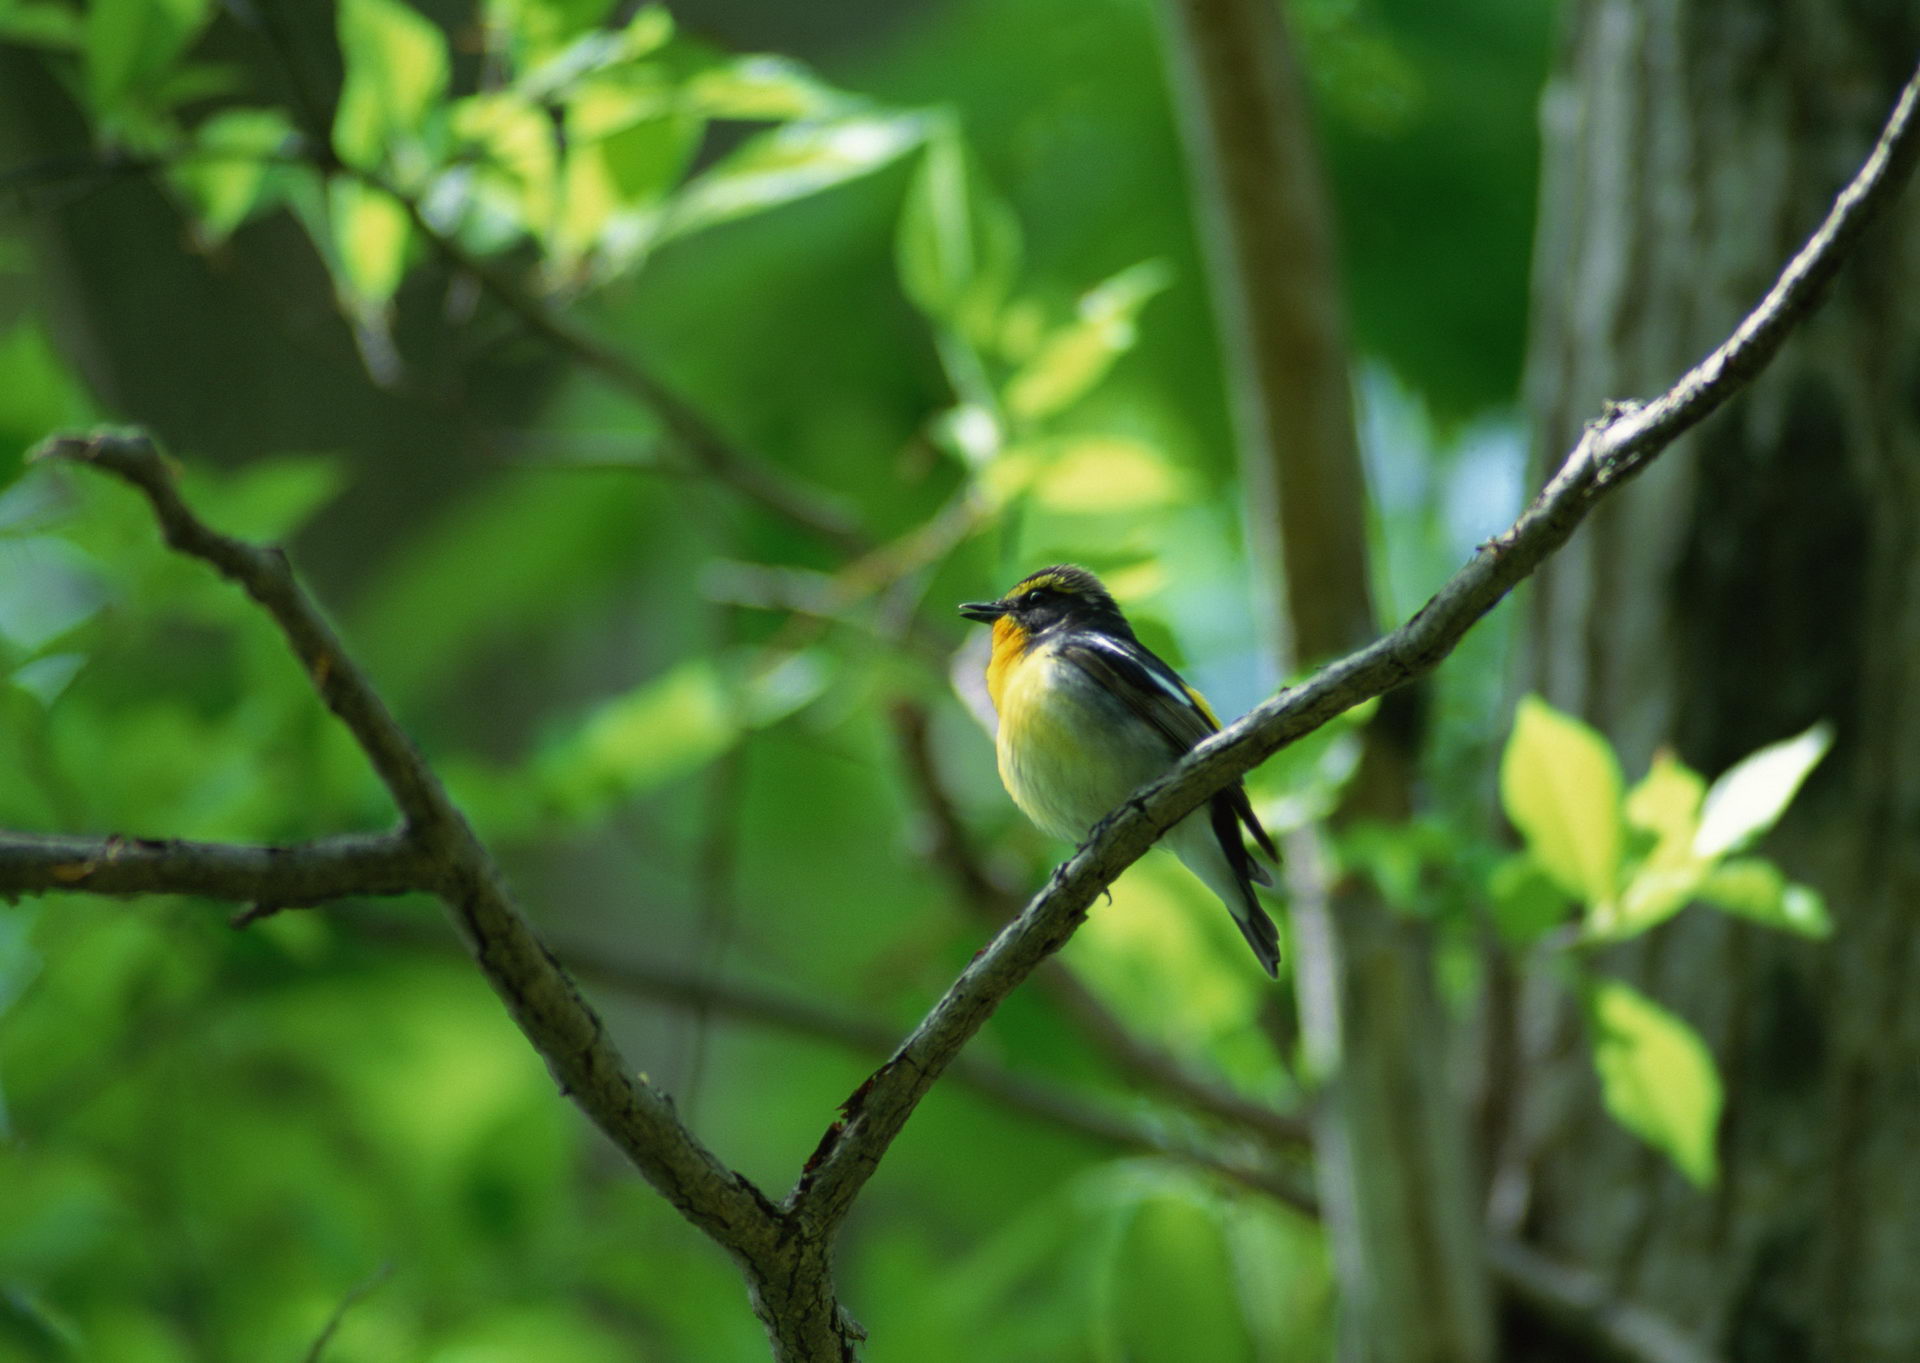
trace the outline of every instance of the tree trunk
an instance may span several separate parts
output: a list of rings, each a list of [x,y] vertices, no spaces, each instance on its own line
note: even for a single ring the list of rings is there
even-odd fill
[[[1788,938],[1700,909],[1597,961],[1691,1020],[1712,1048],[1727,1083],[1719,1186],[1699,1193],[1602,1114],[1594,1082],[1549,1087],[1550,1062],[1578,1067],[1585,1039],[1565,1011],[1530,1035],[1526,1087],[1509,1128],[1500,1179],[1522,1193],[1495,1205],[1546,1250],[1593,1267],[1620,1292],[1689,1325],[1732,1363],[1866,1363],[1920,1358],[1920,1317],[1911,1300],[1920,1251],[1920,972],[1920,434],[1920,200],[1910,194],[1863,245],[1822,310],[1751,391],[1603,509],[1542,576],[1534,595],[1530,685],[1602,727],[1620,747],[1631,780],[1663,742],[1711,776],[1748,751],[1828,718],[1837,728],[1836,748],[1765,851],[1826,893],[1838,931],[1824,944]],[[1721,338],[1814,225],[1866,150],[1920,49],[1920,9],[1903,0],[1596,0],[1574,14],[1566,65],[1546,98],[1544,175],[1530,381],[1542,468],[1559,458],[1606,399],[1649,395]],[[1539,1340],[1529,1358],[1568,1356]]]
[[[1322,661],[1368,642],[1378,632],[1368,575],[1365,488],[1354,425],[1343,314],[1328,207],[1282,9],[1270,0],[1165,0],[1162,10],[1233,405],[1258,593],[1294,663]],[[1473,1189],[1425,928],[1395,916],[1359,878],[1334,876],[1319,833],[1289,839],[1287,872],[1303,1030],[1314,1068],[1327,1082],[1314,1122],[1319,1184],[1342,1297],[1341,1358],[1347,1363],[1480,1363],[1488,1356],[1492,1311]],[[1366,735],[1365,757],[1334,820],[1406,820],[1412,804],[1413,703],[1404,691],[1390,697]]]

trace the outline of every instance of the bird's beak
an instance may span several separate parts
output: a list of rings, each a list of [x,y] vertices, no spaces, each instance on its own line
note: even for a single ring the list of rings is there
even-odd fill
[[[990,623],[1007,614],[1009,607],[1002,602],[987,602],[965,603],[958,607],[959,613],[967,619],[983,623]]]

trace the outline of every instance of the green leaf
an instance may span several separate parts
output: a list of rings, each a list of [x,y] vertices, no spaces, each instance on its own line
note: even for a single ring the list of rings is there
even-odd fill
[[[1583,934],[1592,941],[1617,941],[1636,936],[1673,917],[1696,897],[1710,863],[1691,861],[1669,866],[1650,859],[1635,871],[1618,899],[1594,905]]]
[[[549,812],[579,820],[701,768],[730,747],[745,730],[772,723],[815,698],[825,685],[825,672],[818,655],[804,653],[788,657],[772,668],[735,678],[712,659],[696,658],[594,709],[577,729],[549,746],[533,763],[532,782]]]
[[[187,48],[210,17],[211,0],[92,0],[86,15],[86,69],[88,94],[97,113],[113,115],[129,96],[152,83]]]
[[[659,240],[667,240],[768,210],[872,173],[900,157],[921,141],[926,131],[926,117],[918,114],[868,114],[828,121],[789,124],[755,137],[691,182],[672,203]]]
[[[390,195],[343,174],[333,178],[329,186],[331,226],[339,269],[335,280],[350,311],[361,317],[375,316],[383,312],[404,277],[406,252],[412,228],[405,208]]]
[[[1171,268],[1156,259],[1136,264],[1105,281],[1081,297],[1075,321],[1053,333],[1041,346],[1038,353],[1009,380],[1004,394],[1007,407],[1015,417],[1031,421],[1054,415],[1075,403],[1105,377],[1115,360],[1135,345],[1137,317],[1147,302],[1171,285]]]
[[[1134,512],[1185,501],[1193,492],[1186,477],[1156,451],[1141,442],[1117,436],[1087,435],[1047,442],[1035,452],[1040,467],[1030,486],[1038,503],[1063,513],[1091,515]]]
[[[1833,928],[1822,897],[1809,886],[1789,882],[1775,864],[1758,858],[1734,858],[1719,863],[1700,883],[1697,897],[1722,909],[1771,927],[1815,938],[1826,938]]]
[[[848,113],[860,102],[854,97],[823,82],[800,62],[776,55],[749,55],[725,60],[698,73],[686,83],[683,108],[711,119],[762,121],[822,120]]]
[[[1593,984],[1588,999],[1594,1035],[1594,1056],[1607,1108],[1621,1124],[1667,1155],[1695,1186],[1708,1187],[1717,1179],[1716,1133],[1723,1100],[1721,1081],[1709,1051],[1688,1024],[1618,980],[1602,979]]]
[[[78,51],[86,41],[86,22],[82,15],[67,5],[53,0],[0,0],[0,39],[12,43],[64,51]]]
[[[1700,810],[1706,787],[1704,779],[1677,759],[1671,751],[1663,748],[1656,753],[1647,774],[1626,796],[1624,811],[1627,822],[1634,827],[1654,834],[1661,848],[1690,848],[1698,826]]]
[[[21,457],[52,430],[88,424],[97,416],[86,393],[38,325],[27,321],[0,337],[0,487],[5,487],[25,468]]]
[[[212,245],[224,241],[242,222],[274,201],[273,183],[288,173],[288,168],[273,164],[272,158],[293,143],[295,131],[283,112],[276,109],[228,109],[213,116],[194,130],[191,149],[171,173],[171,180],[193,204],[201,240]]]
[[[184,488],[200,516],[223,532],[254,541],[276,542],[287,538],[345,489],[350,469],[336,457],[314,454],[278,456],[256,460],[238,469],[211,474],[203,465],[189,465],[183,478]]]
[[[1607,905],[1617,890],[1622,855],[1621,776],[1616,758],[1605,740],[1591,727],[1557,711],[1534,695],[1520,701],[1513,732],[1503,755],[1500,774],[1501,798],[1508,818],[1526,839],[1530,851],[1563,890],[1591,906]]]
[[[1779,819],[1810,772],[1828,752],[1834,738],[1831,726],[1821,721],[1795,737],[1762,748],[1736,764],[1716,780],[1706,794],[1693,849],[1696,855],[1710,859],[1741,849],[1772,827]]]
[[[435,24],[399,0],[340,0],[337,27],[345,73],[333,127],[334,150],[347,165],[374,170],[390,163],[405,176],[424,172],[421,130],[447,82],[448,60],[445,37]]]
[[[905,294],[928,315],[954,327],[975,344],[983,344],[992,333],[1018,267],[1021,245],[1018,223],[1010,208],[992,192],[977,172],[963,140],[948,128],[929,140],[903,206],[896,239],[897,267]]]
[[[1493,921],[1502,938],[1515,947],[1525,948],[1539,941],[1566,919],[1570,904],[1568,897],[1532,856],[1515,853],[1495,867],[1489,883]]]

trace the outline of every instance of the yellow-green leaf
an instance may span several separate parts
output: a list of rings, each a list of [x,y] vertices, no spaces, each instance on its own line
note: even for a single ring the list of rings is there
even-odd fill
[[[1774,863],[1755,858],[1733,858],[1720,863],[1701,881],[1698,897],[1722,909],[1767,926],[1814,938],[1828,937],[1833,930],[1822,896],[1810,887],[1789,882]]]
[[[1626,796],[1624,813],[1629,825],[1655,835],[1662,860],[1690,847],[1698,826],[1700,810],[1706,787],[1704,779],[1676,757],[1668,748],[1657,751],[1646,775]]]
[[[274,157],[290,144],[295,132],[284,113],[275,109],[228,109],[213,116],[194,131],[192,152],[172,171],[172,180],[195,206],[199,236],[208,243],[222,242],[251,215],[273,202],[272,183],[289,173],[289,168],[274,163]]]
[[[448,62],[445,36],[436,25],[400,0],[339,0],[338,33],[345,73],[333,128],[334,149],[345,163],[372,170],[399,158],[401,172],[413,175],[425,168],[409,155],[420,143],[422,125],[447,84]]]
[[[1035,355],[1008,382],[1005,394],[1006,407],[1017,417],[1031,421],[1056,414],[1075,403],[1104,378],[1115,360],[1135,344],[1137,317],[1147,302],[1170,286],[1172,275],[1166,263],[1151,259],[1124,270],[1083,295],[1078,306],[1076,319],[1050,336]]]
[[[974,166],[962,139],[949,127],[930,139],[905,199],[896,236],[897,267],[904,292],[927,315],[954,327],[975,344],[982,344],[997,329],[999,315],[1017,270],[1020,251],[1019,226],[1010,208],[992,192]]]
[[[925,118],[917,114],[871,114],[818,122],[790,123],[753,138],[690,183],[673,202],[661,238],[677,237],[782,205],[878,170],[907,152],[925,136]]]
[[[350,309],[364,317],[384,310],[403,277],[411,226],[405,209],[389,195],[348,176],[337,176],[330,184],[330,216],[340,276],[336,281]]]
[[[1683,1174],[1699,1187],[1710,1186],[1717,1177],[1716,1133],[1723,1100],[1721,1081],[1711,1055],[1689,1024],[1618,980],[1601,979],[1592,986],[1589,1003],[1594,1033],[1595,1060],[1608,1110],[1627,1128],[1670,1157]]]
[[[1608,743],[1592,727],[1557,711],[1534,695],[1520,701],[1513,732],[1503,755],[1500,776],[1502,802],[1509,819],[1526,839],[1529,850],[1563,890],[1590,905],[1606,905],[1618,890],[1622,845],[1622,780],[1617,760]]]
[[[1043,456],[1043,466],[1033,485],[1034,496],[1042,505],[1067,513],[1098,514],[1135,511],[1182,501],[1190,491],[1183,474],[1144,443],[1117,436],[1083,436],[1054,442]]]

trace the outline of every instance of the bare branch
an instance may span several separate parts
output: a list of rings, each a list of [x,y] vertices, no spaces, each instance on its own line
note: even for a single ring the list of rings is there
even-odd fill
[[[605,1033],[603,1021],[583,999],[520,913],[489,854],[292,574],[284,553],[222,535],[200,522],[177,494],[167,462],[143,434],[103,433],[87,437],[55,437],[37,453],[110,471],[146,495],[170,547],[209,564],[259,602],[282,631],[317,693],[350,730],[406,818],[405,841],[427,873],[408,885],[429,888],[443,900],[477,963],[550,1070],[559,1086],[685,1217],[743,1260],[772,1258],[783,1237],[779,1215],[748,1180],[726,1168],[680,1123],[666,1094],[634,1075]],[[112,860],[104,856],[85,887],[111,874]],[[243,858],[248,849],[222,849],[228,862]],[[40,888],[81,888],[78,880]],[[13,887],[0,876],[0,892]]]
[[[1327,666],[1299,686],[1283,691],[1190,752],[1171,773],[1143,789],[1099,825],[1090,839],[972,963],[893,1056],[847,1101],[845,1123],[831,1132],[785,1204],[812,1225],[836,1226],[923,1095],[1006,995],[1071,937],[1100,891],[1185,815],[1271,755],[1352,707],[1429,672],[1447,656],[1471,627],[1567,539],[1599,499],[1751,380],[1816,303],[1822,287],[1869,222],[1894,198],[1920,149],[1913,113],[1920,86],[1918,73],[1903,93],[1872,155],[1837,201],[1827,220],[1732,338],[1648,407],[1620,407],[1591,426],[1553,479],[1507,531],[1487,543],[1407,622],[1370,645]]]
[[[0,833],[0,894],[70,891],[107,895],[180,894],[287,907],[313,904],[349,896],[396,895],[433,888],[430,859],[402,835],[351,835],[292,845],[258,846],[120,837],[91,838]]]

